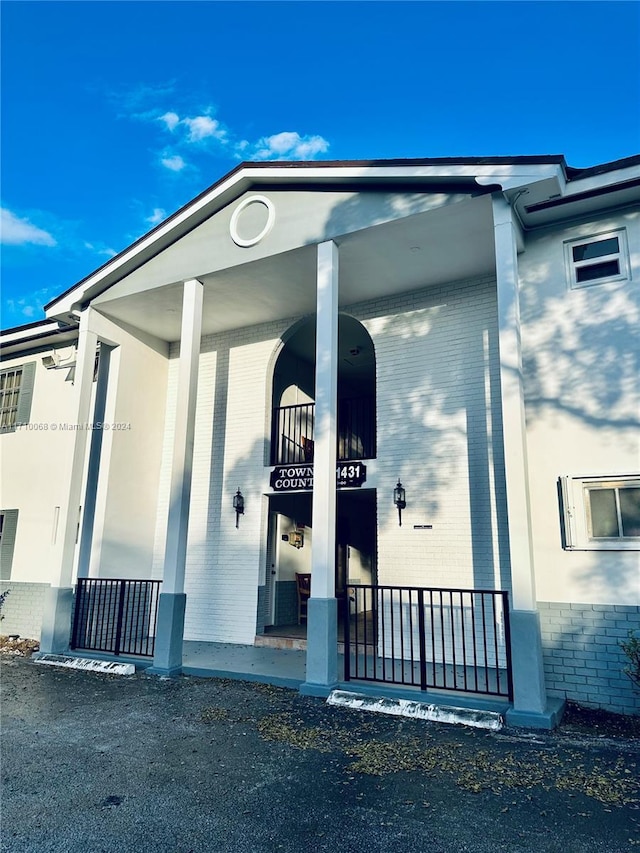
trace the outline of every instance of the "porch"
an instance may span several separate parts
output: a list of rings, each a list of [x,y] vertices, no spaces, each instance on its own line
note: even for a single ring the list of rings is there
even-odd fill
[[[261,683],[298,690],[306,678],[306,652],[302,650],[285,649],[268,646],[253,646],[185,641],[183,648],[183,674],[198,677],[223,678]],[[511,705],[503,698],[431,690],[426,694],[417,689],[397,684],[350,682],[341,680],[335,689],[354,691],[364,696],[387,699],[402,699],[421,702],[426,701],[443,709],[454,708],[498,713],[504,716]],[[339,671],[344,673],[344,653],[339,653]]]
[[[358,585],[349,585],[348,593],[339,600],[337,678],[343,682],[378,683],[395,690],[406,687],[416,699],[431,691],[494,697],[513,699],[508,594],[500,591]],[[73,650],[112,654],[118,657],[154,658],[160,581],[116,579],[79,579],[76,595],[75,617],[70,645]],[[181,671],[192,674],[215,674],[219,677],[249,676],[252,671],[268,682],[296,688],[306,680],[306,624],[276,629],[256,639],[255,646],[183,641]]]

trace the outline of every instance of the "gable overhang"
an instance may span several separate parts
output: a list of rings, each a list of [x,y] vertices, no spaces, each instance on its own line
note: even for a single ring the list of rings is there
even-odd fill
[[[4,361],[18,357],[49,350],[75,343],[78,337],[78,326],[74,324],[62,324],[55,320],[49,319],[3,330],[0,336],[0,360]]]
[[[46,317],[75,322],[76,313],[109,288],[179,240],[198,226],[250,190],[298,190],[360,192],[376,190],[382,192],[460,192],[468,194],[501,190],[511,196],[526,191],[528,200],[535,203],[563,194],[566,187],[565,160],[559,156],[527,158],[461,159],[295,163],[254,163],[242,164],[195,199],[77,284],[45,306]]]

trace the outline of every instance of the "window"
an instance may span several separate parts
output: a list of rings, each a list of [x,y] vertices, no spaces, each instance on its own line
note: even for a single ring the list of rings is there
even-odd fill
[[[0,510],[0,580],[9,580],[11,575],[13,556],[17,527],[18,513],[18,509]]]
[[[36,362],[30,362],[0,371],[0,433],[15,431],[17,425],[28,423],[30,414]]]
[[[565,242],[565,258],[568,278],[571,289],[576,289],[606,282],[626,280],[629,276],[628,254],[626,243],[626,233],[623,229],[591,237]]]
[[[590,550],[640,550],[640,475],[635,475],[605,477],[562,477],[560,481],[563,505],[564,529],[564,545],[567,549]]]

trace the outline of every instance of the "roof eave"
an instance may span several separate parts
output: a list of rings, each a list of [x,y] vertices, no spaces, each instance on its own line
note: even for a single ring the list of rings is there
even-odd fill
[[[424,183],[445,179],[471,179],[481,186],[498,185],[508,189],[551,178],[558,180],[560,190],[565,182],[566,163],[560,154],[536,157],[452,158],[396,160],[242,163],[186,205],[89,275],[47,304],[44,309],[48,317],[72,319],[74,311],[190,231],[210,216],[233,201],[254,186],[277,182],[284,187],[311,182],[320,185],[329,181],[336,183],[368,182],[372,183],[407,180]]]

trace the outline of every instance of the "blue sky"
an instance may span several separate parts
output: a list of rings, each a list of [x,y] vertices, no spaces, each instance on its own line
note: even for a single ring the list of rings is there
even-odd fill
[[[43,319],[42,305],[92,271],[244,160],[371,158],[563,154],[571,166],[584,167],[640,153],[640,6],[634,2],[253,2],[28,2],[5,0],[2,4],[2,328]]]

